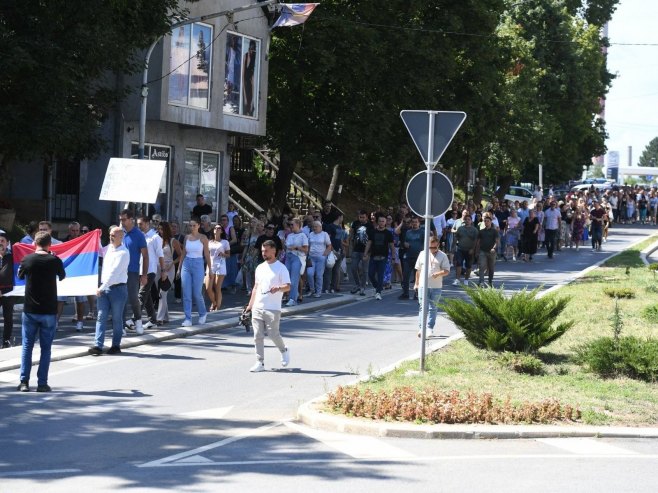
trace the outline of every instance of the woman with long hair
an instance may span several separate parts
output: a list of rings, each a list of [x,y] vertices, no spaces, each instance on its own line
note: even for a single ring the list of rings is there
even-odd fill
[[[182,326],[192,326],[192,302],[196,304],[199,316],[198,324],[205,324],[207,313],[202,291],[204,279],[204,258],[207,266],[211,264],[208,247],[208,240],[205,234],[200,232],[200,219],[194,215],[189,222],[190,233],[185,236],[184,242],[178,274],[182,281],[183,297],[183,308],[185,316]]]
[[[176,252],[178,260],[182,254],[181,246],[177,239],[173,237],[173,233],[169,222],[163,221],[158,225],[158,232],[162,238],[164,263],[164,270],[167,274],[167,277],[172,286],[176,275],[176,265],[173,258]],[[170,290],[164,291],[159,288],[159,301],[157,315],[156,314],[157,326],[169,322],[168,301],[167,297]],[[157,278],[162,278],[159,274]]]
[[[221,225],[216,225],[213,230],[214,234],[214,238],[210,240],[208,245],[211,262],[207,269],[206,285],[206,292],[211,302],[210,311],[215,311],[221,309],[222,299],[222,293],[221,288],[227,272],[227,260],[230,256],[230,245],[227,239],[225,231]]]

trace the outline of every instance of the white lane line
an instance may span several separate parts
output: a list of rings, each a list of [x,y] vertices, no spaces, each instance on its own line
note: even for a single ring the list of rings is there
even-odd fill
[[[171,462],[199,455],[207,451],[250,437],[279,426],[285,423],[285,421],[280,421],[268,424],[255,429],[249,429],[242,433],[195,449],[139,465],[136,467],[155,467],[172,465]]]
[[[8,371],[6,372],[0,372],[0,382],[5,383],[20,382],[20,372],[18,371]]]
[[[405,459],[415,457],[414,454],[391,445],[373,437],[333,432],[319,430],[310,428],[306,426],[286,421],[285,425],[289,428],[316,440],[342,453],[357,459]]]
[[[307,464],[334,464],[362,462],[367,463],[372,462],[381,464],[386,463],[458,462],[475,461],[494,461],[523,460],[570,460],[574,458],[574,454],[546,454],[524,455],[497,454],[495,455],[436,456],[422,457],[388,458],[370,458],[364,459],[346,458],[294,459],[268,459],[258,460],[224,461],[214,462],[200,456],[194,456],[193,461],[181,460],[176,462],[156,465],[159,467],[180,467],[203,466],[234,466],[257,465],[286,464],[294,465]],[[658,455],[630,455],[626,454],[616,456],[595,454],[597,455],[583,455],[577,457],[586,459],[599,460],[619,459],[624,460],[641,460],[658,461]]]
[[[213,419],[222,419],[226,415],[232,410],[234,406],[224,407],[218,408],[201,410],[188,412],[179,415],[188,418]]]
[[[24,471],[0,472],[0,477],[24,476],[41,475],[55,474],[78,473],[82,471],[79,469],[54,469],[52,470],[46,470]]]
[[[583,438],[548,438],[546,439],[537,439],[536,441],[542,443],[570,452],[577,455],[599,456],[639,455],[638,453],[630,450],[615,446],[597,439]]]

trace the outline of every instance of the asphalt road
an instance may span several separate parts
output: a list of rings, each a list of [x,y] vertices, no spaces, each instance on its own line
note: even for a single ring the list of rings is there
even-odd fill
[[[253,341],[241,328],[230,329],[128,349],[120,356],[84,357],[53,362],[49,381],[55,391],[49,394],[15,392],[18,371],[0,372],[0,492],[157,491],[326,491],[524,491],[656,491],[658,442],[651,440],[607,440],[585,439],[478,441],[386,439],[316,431],[293,422],[298,405],[330,390],[418,353],[420,343],[416,336],[417,303],[398,300],[396,289],[377,302],[370,295],[362,301],[323,312],[284,318],[281,331],[291,352],[291,367],[280,371],[278,353],[271,343],[266,345],[266,373],[250,374],[247,369],[254,363]],[[602,252],[564,252],[551,261],[538,254],[535,264],[501,263],[496,279],[508,288],[556,284],[655,230],[631,227],[617,230]],[[449,322],[441,319],[440,337],[429,344],[434,344],[456,331]],[[447,285],[444,296],[460,295],[462,290]]]

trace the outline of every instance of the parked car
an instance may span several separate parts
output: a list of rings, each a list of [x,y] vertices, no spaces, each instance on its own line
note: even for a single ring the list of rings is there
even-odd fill
[[[518,200],[520,202],[526,201],[531,202],[533,197],[532,191],[524,187],[518,186],[510,186],[507,193],[505,194],[504,199],[513,202]]]

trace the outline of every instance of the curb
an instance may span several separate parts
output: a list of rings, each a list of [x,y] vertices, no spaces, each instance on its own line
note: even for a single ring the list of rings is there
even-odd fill
[[[447,424],[423,425],[411,423],[373,420],[333,414],[325,410],[326,394],[299,406],[296,419],[307,426],[319,430],[379,437],[387,437],[421,439],[525,439],[578,437],[615,438],[658,438],[658,428],[605,427],[601,426],[571,425],[543,425]],[[621,253],[617,252],[544,291],[538,294],[538,298],[548,295],[599,267],[605,262]],[[428,352],[435,352],[464,336],[460,333],[447,339],[440,344],[430,347]],[[404,362],[418,357],[415,353],[381,370],[375,374],[388,373]],[[640,256],[644,262],[648,264],[646,257],[658,249],[658,241],[641,251]],[[353,385],[367,379],[371,376],[365,376],[348,385]],[[646,240],[642,239],[628,246],[627,249]]]
[[[297,416],[300,422],[314,429],[379,437],[409,438],[416,439],[525,439],[577,437],[616,438],[651,438],[658,439],[658,428],[637,428],[590,426],[528,425],[488,425],[484,424],[470,425],[449,424],[421,425],[410,423],[376,421],[363,418],[350,418],[343,415],[333,415],[323,409],[326,400],[324,396],[299,406]]]
[[[238,326],[238,317],[233,317],[190,327],[180,327],[148,333],[138,336],[122,339],[121,350],[127,349],[146,344],[193,336],[198,334],[233,328]],[[334,299],[322,300],[313,303],[284,308],[282,312],[282,317],[287,317],[309,313],[321,310],[325,310],[352,303],[357,302],[362,298],[347,294]],[[51,356],[51,361],[60,361],[89,355],[88,351],[89,343],[84,345],[54,349]],[[21,363],[20,352],[16,358],[0,362],[0,372],[20,369]],[[33,361],[33,366],[38,365],[38,358]]]

